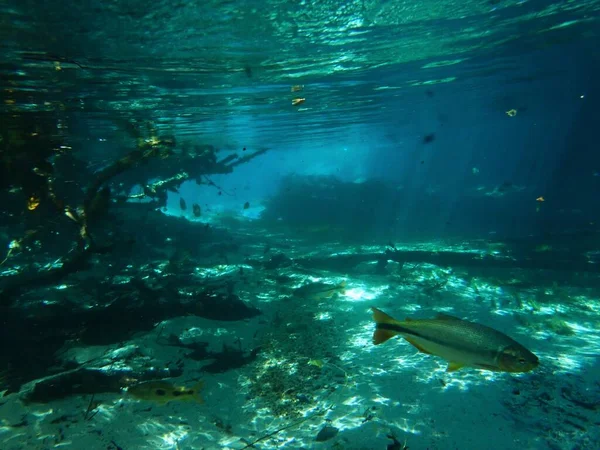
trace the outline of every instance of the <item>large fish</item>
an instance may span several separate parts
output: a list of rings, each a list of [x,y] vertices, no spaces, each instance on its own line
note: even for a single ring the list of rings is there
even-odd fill
[[[403,321],[398,321],[376,308],[372,308],[373,318],[377,324],[373,337],[374,344],[378,345],[399,334],[410,343],[422,352],[443,358],[448,362],[447,372],[455,371],[463,367],[470,367],[487,370],[518,373],[530,371],[538,366],[538,358],[522,345],[504,334],[489,327],[450,316],[441,314],[433,319],[407,319]]]

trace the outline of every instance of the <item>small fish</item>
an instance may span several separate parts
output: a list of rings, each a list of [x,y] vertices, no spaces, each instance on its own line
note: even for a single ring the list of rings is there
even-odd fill
[[[545,200],[546,199],[542,196],[539,197],[535,199],[537,200],[535,201],[540,202],[544,202]]]
[[[201,207],[196,203],[194,203],[192,207],[193,209],[193,215],[196,217],[200,217],[201,215]]]
[[[34,195],[33,195],[28,198],[27,206],[28,210],[32,211],[36,209],[39,205],[41,200],[40,199],[38,196]]]
[[[200,403],[203,402],[199,394],[203,384],[202,380],[191,388],[180,386],[176,386],[166,381],[149,381],[134,385],[128,388],[126,391],[136,398],[143,400],[152,401],[156,402],[160,404],[165,404],[171,401],[182,401],[186,402],[193,401]]]
[[[423,142],[424,144],[428,144],[434,141],[435,139],[435,133],[431,133],[426,135],[423,137]]]
[[[334,284],[318,282],[309,283],[295,289],[293,295],[300,298],[317,300],[321,300],[332,297],[336,294],[344,295],[345,291],[346,282],[344,281],[338,284]]]
[[[245,202],[243,206],[243,208],[244,210],[249,209],[250,205],[250,203],[249,202]]]
[[[305,102],[306,100],[306,98],[295,98],[293,99],[292,100],[292,106],[297,106]]]
[[[179,202],[181,210],[185,211],[187,208],[187,206],[185,200],[182,198],[180,198],[180,202]]]
[[[377,325],[373,337],[373,344],[378,345],[399,334],[421,352],[441,357],[448,362],[447,372],[451,372],[464,367],[471,367],[485,370],[518,373],[531,371],[538,366],[539,360],[534,354],[520,344],[504,334],[489,327],[450,316],[442,314],[433,319],[407,319],[403,321],[398,321],[376,308],[371,308],[373,312],[373,318]]]

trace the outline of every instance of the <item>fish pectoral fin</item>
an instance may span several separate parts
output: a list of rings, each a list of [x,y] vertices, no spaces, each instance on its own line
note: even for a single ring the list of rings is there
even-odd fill
[[[415,347],[416,348],[421,352],[428,354],[433,354],[427,350],[416,342],[417,341],[407,336],[403,336],[405,340]]]
[[[453,372],[458,370],[465,366],[461,363],[453,362],[452,361],[448,363],[448,366],[446,372]]]

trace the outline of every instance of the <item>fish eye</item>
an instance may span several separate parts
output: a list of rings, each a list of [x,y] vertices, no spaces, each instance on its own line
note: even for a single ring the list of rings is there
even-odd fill
[[[526,360],[523,358],[519,358],[518,362],[523,365],[524,364],[526,363]]]

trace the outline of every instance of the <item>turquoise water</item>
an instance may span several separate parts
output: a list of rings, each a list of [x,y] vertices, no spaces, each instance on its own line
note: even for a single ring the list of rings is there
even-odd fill
[[[583,1],[187,1],[0,2],[0,382],[0,449],[358,449],[595,449],[599,446],[600,373],[599,369],[600,159],[597,142],[600,61],[600,1]],[[405,336],[423,352],[398,337],[375,347],[371,306],[398,318],[432,319],[440,312],[490,327],[519,342],[539,358],[539,365],[525,373],[506,373],[499,361],[504,347],[446,335]],[[449,373],[447,348],[472,349],[485,361]]]

